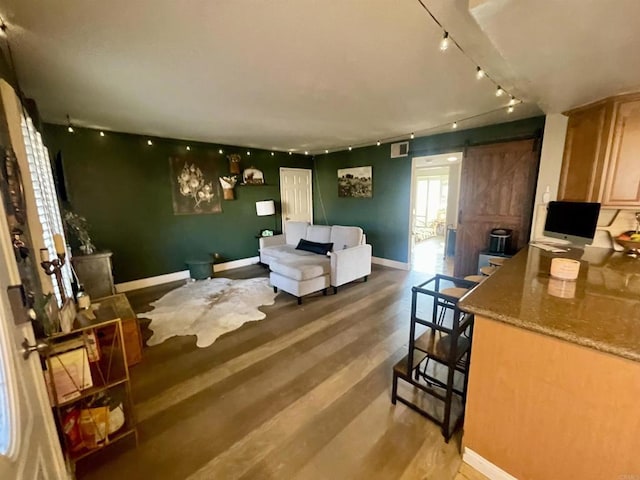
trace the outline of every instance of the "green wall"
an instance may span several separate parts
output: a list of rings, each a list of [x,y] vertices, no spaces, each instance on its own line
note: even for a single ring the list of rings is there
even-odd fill
[[[410,216],[411,159],[415,156],[422,156],[463,150],[465,146],[529,137],[537,134],[541,136],[544,125],[544,116],[473,129],[417,138],[410,141],[410,153],[408,157],[390,159],[390,144],[359,148],[315,156],[314,161],[316,180],[314,184],[314,222],[320,224],[358,225],[363,228],[372,247],[374,256],[401,262],[408,262],[408,235]],[[337,194],[337,169],[372,165],[373,183],[373,197],[369,199],[339,198]]]
[[[113,254],[114,276],[117,283],[184,270],[187,259],[210,258],[210,253],[219,252],[225,261],[257,256],[258,241],[254,236],[262,229],[274,227],[274,217],[256,217],[255,201],[273,198],[279,205],[279,166],[312,168],[312,160],[306,156],[277,153],[272,157],[269,151],[221,145],[109,132],[102,138],[97,130],[77,128],[71,135],[64,126],[44,124],[44,138],[53,159],[61,151],[69,202],[73,210],[86,217],[91,226],[92,239],[99,250],[111,250]],[[235,186],[236,200],[222,202],[223,213],[199,215],[173,215],[169,157],[202,158],[215,162],[221,175],[229,174],[226,154],[239,153],[242,157],[242,168],[254,166],[264,172],[266,186]],[[146,145],[149,138],[154,142],[152,146]],[[250,158],[245,154],[248,149],[252,152]],[[221,148],[225,151],[222,155],[217,152]],[[188,144],[192,151],[185,151]],[[278,205],[278,226],[280,221]]]

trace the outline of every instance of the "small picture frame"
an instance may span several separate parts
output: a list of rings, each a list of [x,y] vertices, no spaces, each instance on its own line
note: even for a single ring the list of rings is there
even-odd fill
[[[59,310],[56,297],[54,295],[50,295],[49,298],[44,306],[44,311],[46,318],[46,323],[47,323],[44,327],[46,335],[52,335],[60,331],[60,327]]]
[[[60,323],[60,327],[63,333],[69,333],[73,329],[73,325],[76,315],[75,303],[70,299],[66,299],[59,313]]]
[[[243,184],[248,185],[261,185],[265,184],[263,172],[255,167],[251,166],[243,171]]]

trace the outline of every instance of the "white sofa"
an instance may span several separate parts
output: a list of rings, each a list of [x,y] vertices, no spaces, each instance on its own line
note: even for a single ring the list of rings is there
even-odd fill
[[[326,295],[326,289],[331,285],[337,294],[338,287],[352,281],[362,278],[366,281],[367,277],[371,272],[371,245],[366,244],[366,237],[361,228],[352,226],[339,226],[311,225],[306,222],[287,222],[285,230],[286,234],[260,238],[260,262],[270,267],[270,282],[275,289],[279,288],[297,297],[300,304],[302,296],[322,290]],[[295,249],[301,239],[321,243],[333,243],[333,249],[326,255]]]

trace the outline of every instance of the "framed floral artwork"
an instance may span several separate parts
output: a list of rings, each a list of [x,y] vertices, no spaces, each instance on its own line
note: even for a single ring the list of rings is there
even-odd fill
[[[172,197],[173,201],[173,211],[175,215],[206,214],[221,213],[221,188],[218,180],[219,176],[217,166],[212,159],[206,159],[186,157],[170,157],[170,162]]]

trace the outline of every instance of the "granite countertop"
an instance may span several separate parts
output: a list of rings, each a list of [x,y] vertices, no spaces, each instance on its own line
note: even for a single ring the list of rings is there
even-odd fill
[[[573,249],[565,253],[555,254],[533,247],[526,247],[508,261],[495,273],[461,299],[459,305],[462,310],[529,330],[547,335],[635,361],[640,362],[640,259],[635,259],[610,250],[597,248]],[[549,273],[551,261],[555,257],[576,258],[581,264],[578,279],[573,282],[564,282],[551,278]]]

